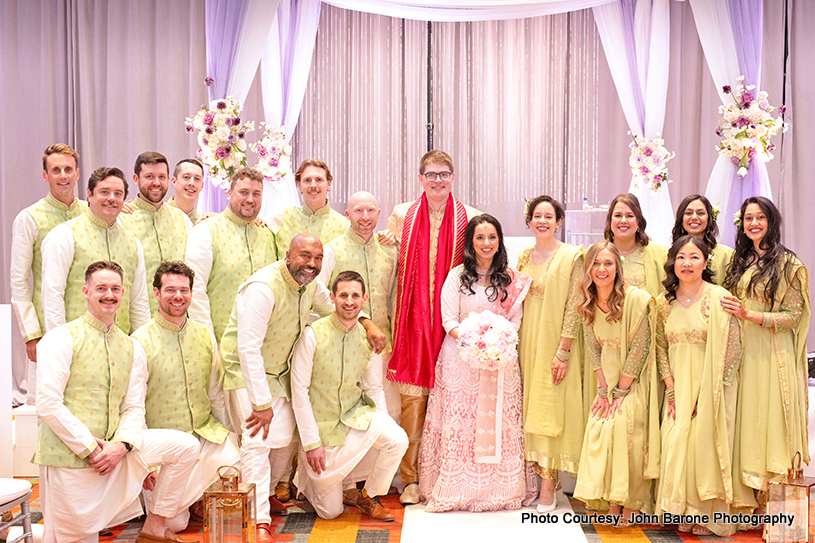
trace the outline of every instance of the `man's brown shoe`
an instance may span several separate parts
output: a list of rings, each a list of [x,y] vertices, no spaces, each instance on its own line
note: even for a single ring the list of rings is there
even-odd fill
[[[287,507],[281,503],[279,499],[273,494],[269,497],[270,510],[270,514],[274,516],[286,516],[288,513]]]
[[[268,523],[261,523],[256,525],[256,543],[275,543],[272,535],[272,531]]]
[[[376,520],[384,522],[391,522],[395,520],[394,515],[389,512],[381,503],[378,497],[372,497],[374,498],[363,496],[361,492],[356,504],[358,508],[367,514],[372,520]]]
[[[361,497],[361,492],[356,488],[350,488],[350,489],[343,491],[343,504],[348,506],[355,507],[357,506],[358,499]]]
[[[164,537],[156,536],[142,532],[139,533],[136,539],[136,543],[195,543],[196,540],[188,539],[183,539],[173,532],[169,528],[165,530]]]
[[[275,490],[275,494],[280,502],[284,503],[290,500],[292,497],[291,487],[289,481],[280,481],[276,486]]]

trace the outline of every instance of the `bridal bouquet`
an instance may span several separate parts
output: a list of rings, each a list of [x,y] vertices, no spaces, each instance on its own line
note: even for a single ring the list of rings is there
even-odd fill
[[[488,311],[480,313],[470,313],[459,326],[459,334],[458,343],[461,358],[473,369],[497,370],[517,361],[517,353],[518,335],[516,330],[506,318]]]
[[[666,163],[674,157],[675,153],[668,151],[664,145],[664,140],[657,138],[650,141],[630,133],[634,141],[628,146],[632,149],[629,161],[635,187],[645,186],[651,188],[652,192],[658,192],[664,184],[668,183]]]
[[[262,139],[255,143],[250,145],[250,148],[258,155],[259,161],[256,167],[274,186],[278,183],[281,182],[291,168],[291,159],[292,147],[286,144],[285,129],[282,127],[275,129],[270,126],[266,126]],[[261,123],[261,128],[266,124]]]
[[[773,118],[771,112],[776,109],[767,101],[768,95],[765,91],[760,91],[756,97],[753,93],[754,85],[744,86],[744,76],[740,76],[735,90],[728,85],[723,87],[723,92],[732,96],[734,102],[726,106],[722,105],[718,108],[722,118],[715,132],[722,140],[717,147],[721,155],[730,156],[733,163],[739,166],[738,175],[744,178],[752,160],[756,158],[764,162],[771,160],[775,145],[770,142],[770,138],[780,130],[786,131],[788,124],[784,123],[781,116]],[[778,111],[783,115],[786,107],[782,105]]]
[[[243,106],[231,96],[224,99],[214,100],[207,106],[202,107],[195,117],[186,119],[186,128],[187,134],[199,130],[197,139],[199,144],[198,157],[208,168],[213,183],[225,189],[229,187],[229,179],[239,167],[247,165],[246,154],[247,145],[245,139],[246,133],[254,130],[254,122],[241,123],[240,114]]]

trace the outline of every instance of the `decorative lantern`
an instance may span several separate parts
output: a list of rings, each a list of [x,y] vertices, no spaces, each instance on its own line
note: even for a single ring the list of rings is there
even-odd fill
[[[781,522],[773,524],[765,524],[765,540],[770,543],[795,542],[812,542],[815,534],[815,518],[811,509],[815,503],[815,478],[803,476],[803,471],[800,452],[796,452],[792,458],[791,467],[785,480],[768,483],[768,495],[767,514],[776,515],[783,513],[792,518],[791,525]]]
[[[211,543],[255,543],[256,535],[256,496],[254,483],[240,483],[240,472],[235,466],[221,466],[217,472],[219,479],[204,492],[205,513],[204,532],[207,540]]]

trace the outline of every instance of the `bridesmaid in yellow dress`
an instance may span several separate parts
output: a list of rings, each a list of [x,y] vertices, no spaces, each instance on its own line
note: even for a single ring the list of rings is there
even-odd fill
[[[649,394],[656,384],[652,335],[654,328],[654,299],[643,289],[624,285],[621,260],[617,248],[607,240],[591,245],[586,255],[577,309],[583,320],[587,351],[586,364],[594,369],[599,384],[585,431],[574,497],[584,501],[591,509],[606,510],[615,515],[622,514],[622,525],[627,525],[635,511],[653,512],[652,485],[659,472],[659,411],[655,394]]]
[[[755,507],[756,502],[750,489],[756,490],[760,513],[764,509],[768,480],[784,476],[796,451],[800,451],[805,462],[810,460],[807,435],[808,403],[806,343],[811,313],[808,273],[794,253],[780,243],[781,216],[775,205],[765,197],[750,197],[742,204],[734,254],[723,285],[732,295],[722,301],[723,309],[741,319],[744,357],[741,365],[734,451],[734,463],[740,470],[740,479],[745,486],[734,484],[734,506]]]
[[[650,241],[645,231],[646,223],[637,197],[629,193],[621,193],[614,198],[609,207],[604,234],[605,239],[613,243],[617,248],[622,258],[626,284],[642,288],[654,297],[658,296],[663,290],[662,281],[664,277],[664,264],[668,248]]]
[[[583,260],[581,248],[562,243],[554,235],[564,219],[564,211],[560,203],[545,194],[530,201],[526,209],[526,223],[535,236],[535,245],[521,251],[517,270],[533,278],[533,282],[524,304],[524,316],[520,331],[520,356],[524,386],[524,432],[526,460],[535,462],[537,474],[542,478],[537,510],[542,513],[556,509],[556,488],[559,471],[566,471],[576,476],[587,410],[573,408],[583,402],[582,366],[582,337],[579,316],[575,310],[567,311],[567,306],[582,274]],[[534,497],[523,505],[530,505]]]
[[[727,267],[733,255],[733,249],[717,242],[718,230],[716,215],[710,202],[704,195],[692,194],[683,199],[677,208],[675,224],[672,233],[672,242],[687,234],[701,238],[710,249],[711,255],[711,261],[709,265],[713,274],[712,282],[718,285],[723,283]]]
[[[657,515],[666,512],[676,515],[708,515],[711,521],[703,525],[686,523],[679,525],[679,531],[702,536],[712,535],[727,536],[734,534],[736,525],[712,522],[714,513],[729,513],[733,495],[732,452],[735,424],[738,373],[740,358],[740,328],[738,319],[721,308],[721,300],[729,294],[726,290],[711,283],[712,273],[708,267],[709,249],[700,237],[685,235],[675,241],[669,252],[666,267],[665,291],[657,298],[657,363],[660,377],[666,384],[665,405],[662,427],[661,465],[656,507]]]

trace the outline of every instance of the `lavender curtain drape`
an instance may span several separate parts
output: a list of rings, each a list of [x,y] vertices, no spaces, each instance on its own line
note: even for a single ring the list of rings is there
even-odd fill
[[[734,98],[722,92],[723,85],[735,86],[740,75],[745,75],[745,85],[755,85],[757,94],[761,81],[761,58],[763,34],[763,2],[736,0],[690,0],[701,44],[712,76],[718,88],[722,103],[727,104]],[[732,219],[735,212],[739,210],[742,202],[748,197],[757,195],[773,198],[766,165],[758,160],[752,162],[747,174],[742,178],[737,175],[738,165],[732,163],[729,157],[719,156],[710,175],[705,194],[714,204],[719,203],[723,212],[722,219],[718,221],[721,241],[729,246],[734,243],[736,231]]]
[[[633,133],[651,140],[661,135],[664,123],[668,78],[670,31],[670,17],[669,0],[620,0],[613,3],[593,8],[594,16],[612,76],[630,129]],[[629,190],[639,198],[646,220],[648,235],[659,243],[668,244],[673,221],[670,192],[665,188],[656,193],[645,187],[635,187],[632,179]]]

